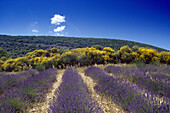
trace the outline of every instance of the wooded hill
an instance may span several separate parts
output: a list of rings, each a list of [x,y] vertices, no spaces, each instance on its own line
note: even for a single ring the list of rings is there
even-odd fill
[[[114,49],[115,51],[119,50],[122,46],[127,45],[131,48],[135,45],[142,47],[152,48],[158,50],[159,52],[162,51],[168,51],[162,48],[161,48],[146,44],[130,41],[114,39],[96,38],[82,38],[72,37],[54,36],[14,36],[4,35],[0,35],[0,47],[10,53],[12,53],[9,55],[13,57],[11,58],[21,57],[25,55],[27,54],[25,53],[31,52],[35,50],[53,48],[51,47],[62,48],[70,49],[77,48],[90,47],[94,45],[100,45],[104,47],[110,47]]]

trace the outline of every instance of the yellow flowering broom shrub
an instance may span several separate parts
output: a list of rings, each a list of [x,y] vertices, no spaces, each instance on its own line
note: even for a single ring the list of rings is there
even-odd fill
[[[119,51],[114,51],[111,47],[106,47],[98,49],[94,47],[78,48],[69,50],[67,49],[63,49],[53,48],[45,50],[36,50],[32,52],[27,53],[25,57],[20,57],[15,59],[11,59],[3,60],[5,61],[0,60],[0,71],[16,71],[29,69],[33,68],[34,69],[38,67],[43,67],[43,69],[51,68],[52,67],[61,68],[65,68],[69,66],[87,66],[96,64],[115,63],[128,63],[141,61],[145,63],[146,64],[157,62],[168,64],[170,64],[170,52],[168,51],[163,51],[159,53],[157,50],[149,48],[134,46],[133,45],[132,49],[128,46],[122,46]]]

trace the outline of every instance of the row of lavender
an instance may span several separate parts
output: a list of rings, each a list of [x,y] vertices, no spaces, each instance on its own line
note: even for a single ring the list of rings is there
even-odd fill
[[[148,65],[140,67],[137,69],[143,72],[151,72],[160,74],[169,75],[170,75],[170,65],[163,65],[159,66],[155,65]]]
[[[156,81],[157,80],[158,81],[170,83],[170,66],[168,65],[163,65],[159,66],[155,65],[146,65],[148,66],[143,66],[138,68],[137,70],[138,70],[145,73],[146,74],[148,74],[152,79]]]
[[[133,112],[137,113],[144,112],[151,113],[155,113],[160,112],[158,113],[166,112],[164,113],[169,112],[169,103],[166,103],[166,101],[163,100],[164,101],[160,104],[150,93],[151,97],[148,97],[140,93],[142,89],[141,89],[132,83],[127,82],[127,81],[120,77],[116,77],[110,76],[106,74],[99,68],[92,66],[94,67],[90,67],[85,70],[85,74],[86,76],[90,76],[97,84],[94,88],[96,92],[103,94],[111,98],[113,102],[122,107],[127,112]],[[150,101],[151,100],[153,101]]]
[[[170,97],[170,77],[164,74],[157,73],[157,74],[149,72],[149,71],[141,71],[139,70],[143,70],[148,68],[141,68],[136,70],[123,68],[124,67],[117,67],[113,65],[111,65],[107,67],[104,70],[107,72],[112,73],[123,78],[124,79],[128,80],[130,82],[135,83],[139,87],[143,88],[149,92],[151,91],[154,94],[159,96],[159,97],[163,96]],[[151,67],[150,65],[148,69],[152,69],[151,68]],[[154,66],[153,66],[154,68],[156,67]],[[147,65],[146,67],[148,67]]]
[[[56,113],[98,113],[102,112],[101,108],[98,105],[89,95],[88,93],[88,89],[84,82],[83,81],[81,77],[74,68],[67,68],[63,75],[62,79],[63,81],[62,83],[58,89],[55,93],[56,97],[53,97],[53,102],[50,103],[50,107],[49,112]]]
[[[37,70],[29,70],[20,74],[9,74],[5,75],[5,73],[3,74],[4,73],[1,74],[0,83],[0,93],[1,95],[4,91],[9,89],[13,87],[14,86],[15,86],[21,82],[22,82],[28,78],[39,73],[38,72]]]
[[[26,110],[32,103],[36,102],[40,102],[44,100],[45,98],[46,93],[52,88],[52,84],[55,80],[56,81],[57,70],[53,68],[50,68],[46,70],[42,72],[41,72],[38,74],[30,77],[26,80],[24,82],[20,82],[20,84],[19,84],[14,88],[0,98],[0,113],[9,113],[22,112],[26,112]]]
[[[6,75],[8,74],[5,72],[0,72],[0,78]]]

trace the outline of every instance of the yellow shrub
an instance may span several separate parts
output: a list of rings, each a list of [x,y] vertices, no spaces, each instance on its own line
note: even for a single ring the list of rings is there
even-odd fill
[[[110,47],[104,47],[103,50],[104,51],[111,53],[114,53],[114,50]]]
[[[168,63],[170,60],[170,52],[162,51],[164,52],[159,53],[160,62],[163,63],[165,63],[170,64]]]
[[[140,47],[139,50],[140,55],[139,59],[144,61],[145,63],[149,63],[155,61],[155,60],[159,60],[158,55],[159,57],[157,50],[153,49],[143,48],[145,47]],[[156,59],[156,57],[157,57],[157,58]]]
[[[120,48],[120,52],[123,53],[125,52],[130,53],[133,51],[131,50],[133,49],[129,48],[129,46],[124,46]]]
[[[136,52],[132,52],[131,55],[132,53],[133,60],[137,61],[139,57],[139,54]]]
[[[12,71],[14,69],[15,63],[15,59],[9,59],[5,61],[4,64],[2,64],[1,68],[6,71]]]

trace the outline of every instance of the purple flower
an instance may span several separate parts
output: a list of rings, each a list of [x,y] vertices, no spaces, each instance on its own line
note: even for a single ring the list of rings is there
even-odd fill
[[[57,97],[56,99],[54,96],[53,100],[54,101],[50,103],[50,108],[52,111],[52,113],[62,113],[60,112],[69,113],[91,113],[93,112],[98,113],[102,112],[101,108],[98,105],[89,95],[88,93],[88,89],[87,87],[81,78],[81,77],[76,71],[74,68],[67,68],[65,72],[64,73],[63,77],[63,81],[59,88],[58,89],[55,93],[55,94]]]
[[[8,92],[0,98],[0,112],[25,112],[22,110],[24,110],[33,102],[41,102],[44,100],[46,93],[48,93],[50,89],[51,87],[52,89],[52,83],[56,80],[57,70],[53,68],[50,68],[40,73],[30,77],[22,82],[21,82],[18,84]]]
[[[147,95],[151,95],[151,97],[147,97],[140,92],[144,89],[142,89],[139,87],[137,87],[132,81],[131,83],[126,80],[130,76],[136,76],[132,70],[129,72],[126,71],[128,70],[120,67],[108,66],[105,70],[106,72],[109,68],[110,72],[113,72],[121,74],[125,74],[125,75],[126,79],[117,75],[116,77],[110,76],[104,72],[99,68],[92,66],[94,67],[90,67],[85,70],[85,75],[88,76],[89,76],[97,82],[97,84],[94,88],[96,92],[100,93],[112,98],[112,101],[123,108],[127,112],[134,112],[138,113],[143,112],[151,113],[160,112],[169,112],[169,103],[167,99],[167,101],[163,101],[164,104],[159,105],[155,103],[154,97],[152,93],[151,93]],[[138,74],[141,74],[141,77],[143,73],[139,72]],[[131,73],[133,75],[126,75]]]

